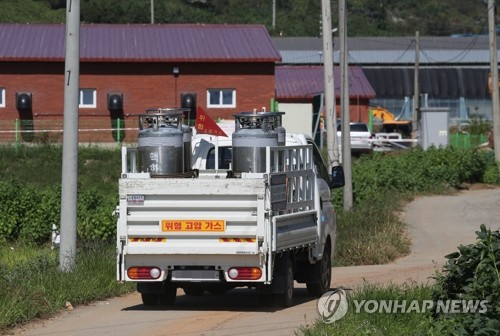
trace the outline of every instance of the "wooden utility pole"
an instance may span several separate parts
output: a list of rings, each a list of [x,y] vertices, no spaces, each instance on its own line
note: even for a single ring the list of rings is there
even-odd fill
[[[419,103],[420,99],[419,76],[419,31],[416,31],[415,40],[415,57],[414,80],[414,88],[413,105],[412,128],[412,138],[415,139],[419,138],[418,134],[420,132],[418,123],[419,121],[419,114],[420,108]]]
[[[77,197],[78,151],[78,132],[79,90],[79,81],[80,73],[79,69],[80,53],[79,45],[80,41],[80,0],[68,0],[66,12],[66,40],[65,63],[64,102],[63,143],[62,170],[61,203],[60,226],[60,269],[67,272],[71,271],[75,263],[76,251]]]
[[[339,0],[339,24],[340,54],[340,62],[341,84],[340,92],[342,123],[342,164],[344,168],[344,173],[345,183],[343,191],[343,200],[344,210],[349,211],[352,209],[353,205],[352,174],[350,136],[350,111],[348,73],[348,60],[347,37],[347,25],[345,0]]]
[[[327,144],[329,171],[334,166],[338,166],[339,164],[338,142],[336,134],[337,126],[336,120],[335,105],[334,77],[333,76],[333,49],[330,0],[322,0],[322,28],[324,71],[324,82],[325,100],[326,116]]]
[[[493,129],[494,151],[496,161],[500,161],[500,94],[498,85],[499,81],[497,53],[496,36],[495,4],[495,0],[488,0],[488,13],[489,33],[490,61],[492,86],[492,109]]]

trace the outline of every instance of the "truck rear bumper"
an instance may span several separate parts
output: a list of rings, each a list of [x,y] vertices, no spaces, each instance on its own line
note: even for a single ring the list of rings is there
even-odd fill
[[[174,282],[219,282],[223,281],[230,282],[266,282],[266,269],[265,260],[259,255],[195,255],[160,255],[130,254],[118,259],[124,261],[118,264],[120,271],[119,281],[150,282],[161,282],[166,280]],[[162,273],[160,277],[156,279],[133,279],[128,276],[127,270],[132,267],[156,267],[160,269]],[[228,273],[231,268],[243,269],[260,269],[261,276],[254,279],[233,280]]]

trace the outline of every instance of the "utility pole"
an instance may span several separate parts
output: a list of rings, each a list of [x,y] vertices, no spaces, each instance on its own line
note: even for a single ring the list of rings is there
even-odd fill
[[[150,0],[150,4],[151,18],[151,24],[154,24],[154,0]]]
[[[495,5],[495,0],[488,0],[488,13],[489,35],[491,77],[492,81],[492,109],[493,129],[494,151],[496,162],[500,161],[500,96],[499,89],[498,82],[499,84],[498,65],[497,55],[496,34]]]
[[[341,90],[340,94],[341,104],[342,126],[342,164],[344,168],[344,173],[345,183],[343,193],[343,200],[344,210],[348,211],[352,210],[353,204],[352,173],[351,155],[350,136],[350,111],[348,73],[348,61],[347,38],[347,30],[346,11],[345,0],[339,0],[339,23],[340,55]]]
[[[419,103],[420,100],[419,77],[419,31],[416,31],[415,40],[415,58],[414,81],[414,87],[413,106],[412,129],[412,138],[415,139],[419,138],[418,134],[420,130],[418,125],[419,119],[419,112],[420,108]]]
[[[276,0],[273,0],[272,3],[272,29],[274,33],[276,22]]]
[[[80,35],[80,0],[68,0],[66,12],[66,34],[64,108],[63,139],[62,174],[60,232],[61,232],[60,249],[60,270],[68,272],[74,267],[76,252],[77,197],[78,153],[78,116],[79,94],[79,80],[80,74],[79,67],[80,49],[79,51]]]
[[[326,120],[327,140],[328,161],[329,171],[334,166],[339,166],[338,140],[336,135],[337,125],[336,121],[335,102],[334,80],[333,71],[333,48],[331,18],[331,11],[330,0],[322,0],[322,33],[324,62],[324,88],[325,96]]]

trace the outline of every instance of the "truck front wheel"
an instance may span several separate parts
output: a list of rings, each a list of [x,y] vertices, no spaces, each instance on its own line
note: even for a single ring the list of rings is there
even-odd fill
[[[309,294],[316,297],[321,297],[324,293],[330,289],[331,281],[331,275],[332,271],[331,266],[331,253],[328,242],[327,243],[324,250],[323,257],[320,261],[313,265],[313,271],[314,281],[308,282],[306,283],[307,289]]]

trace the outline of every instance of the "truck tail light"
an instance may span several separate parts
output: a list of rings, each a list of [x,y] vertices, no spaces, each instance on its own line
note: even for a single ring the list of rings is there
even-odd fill
[[[135,279],[133,280],[142,279],[148,279],[153,280],[158,279],[161,275],[161,270],[157,267],[131,267],[127,270],[127,274],[130,279]]]
[[[262,271],[260,268],[256,267],[233,267],[228,270],[228,276],[233,280],[255,280],[260,279],[262,275]]]

